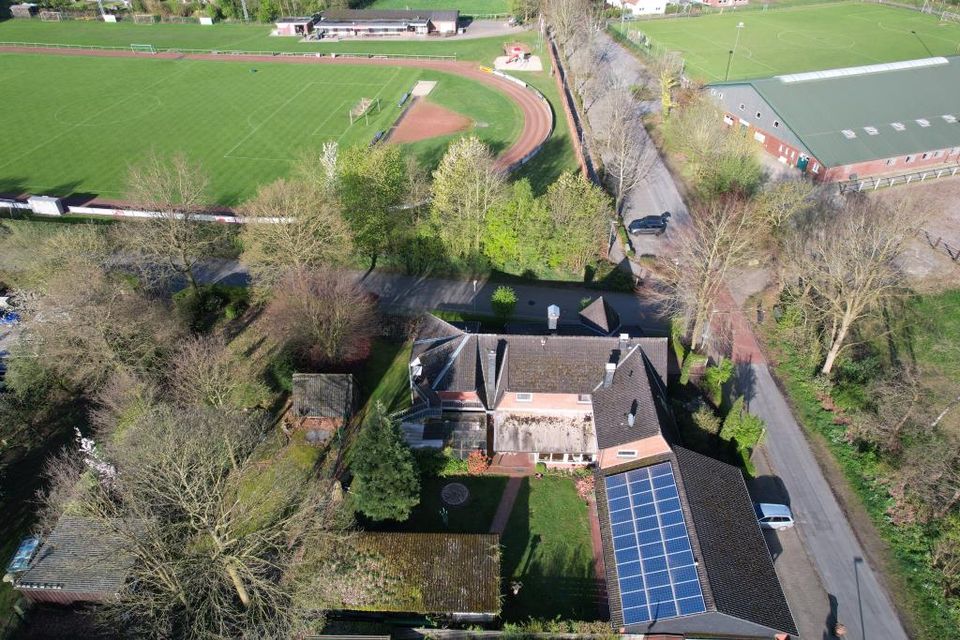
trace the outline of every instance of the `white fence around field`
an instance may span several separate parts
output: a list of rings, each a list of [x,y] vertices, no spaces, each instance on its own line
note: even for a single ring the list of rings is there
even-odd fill
[[[390,53],[348,52],[298,51],[242,50],[196,49],[188,48],[167,48],[154,46],[155,52],[188,55],[213,55],[236,56],[271,57],[336,58],[365,59],[400,59],[450,61],[457,61],[457,55],[437,55]],[[37,49],[52,49],[107,51],[130,51],[130,45],[121,46],[74,44],[0,41],[0,47],[7,47]]]
[[[193,220],[203,222],[212,222],[228,224],[282,224],[292,222],[294,218],[284,217],[249,218],[223,213],[166,213],[155,211],[109,207],[75,206],[63,204],[63,214],[95,216],[106,218],[123,219],[153,219],[171,216],[177,219],[184,219],[188,215]],[[55,217],[62,214],[52,214],[37,209],[29,202],[6,199],[0,199],[0,209],[28,211],[36,215]]]

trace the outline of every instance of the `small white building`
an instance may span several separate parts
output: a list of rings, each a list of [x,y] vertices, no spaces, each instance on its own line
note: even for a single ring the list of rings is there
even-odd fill
[[[607,0],[608,5],[623,9],[634,16],[647,15],[661,15],[666,13],[667,0]]]

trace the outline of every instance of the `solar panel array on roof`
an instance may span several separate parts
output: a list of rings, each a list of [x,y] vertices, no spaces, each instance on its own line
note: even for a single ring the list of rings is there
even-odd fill
[[[624,624],[628,625],[704,612],[706,608],[671,463],[666,462],[606,477],[605,482]]]

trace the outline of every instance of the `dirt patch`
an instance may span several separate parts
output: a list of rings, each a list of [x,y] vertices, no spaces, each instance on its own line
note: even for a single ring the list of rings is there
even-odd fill
[[[389,142],[400,143],[408,143],[451,134],[467,130],[473,125],[472,121],[463,115],[430,102],[424,99],[418,99],[414,105],[409,108],[392,130],[388,138]]]

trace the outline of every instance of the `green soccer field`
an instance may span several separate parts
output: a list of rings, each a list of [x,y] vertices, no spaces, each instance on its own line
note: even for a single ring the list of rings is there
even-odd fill
[[[765,11],[735,11],[692,18],[626,23],[624,31],[645,33],[658,47],[683,53],[688,74],[706,81],[720,81],[726,78],[729,53],[735,45],[739,23],[743,23],[735,53],[730,61],[729,80],[766,77],[780,74],[881,63],[940,55],[960,55],[960,23],[940,22],[938,17],[898,8],[851,2],[840,4],[795,7]]]
[[[498,92],[469,80],[428,70],[391,67],[258,63],[0,54],[0,82],[6,97],[0,104],[0,121],[4,122],[4,134],[0,139],[0,193],[87,194],[115,200],[124,197],[127,167],[152,149],[165,156],[181,151],[204,166],[210,177],[211,202],[234,207],[255,192],[257,186],[287,174],[297,154],[334,139],[344,146],[368,143],[377,131],[388,129],[399,113],[397,101],[419,79],[440,81],[429,99],[458,111],[481,125],[473,131],[495,148],[506,148],[518,135],[523,122],[518,107]],[[348,111],[363,97],[380,98],[381,111],[372,113],[368,124],[361,121],[350,126]],[[428,162],[435,160],[446,139],[436,139],[432,146],[419,143],[411,148]]]

